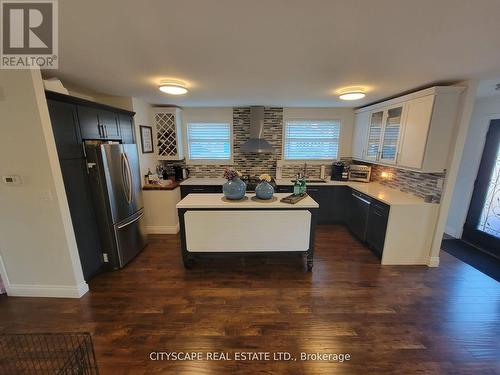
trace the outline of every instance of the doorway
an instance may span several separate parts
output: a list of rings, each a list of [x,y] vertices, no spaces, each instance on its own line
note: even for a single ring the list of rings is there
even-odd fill
[[[462,239],[490,254],[500,259],[500,146],[500,119],[491,121],[487,135],[482,157],[474,186],[474,189],[463,231]]]

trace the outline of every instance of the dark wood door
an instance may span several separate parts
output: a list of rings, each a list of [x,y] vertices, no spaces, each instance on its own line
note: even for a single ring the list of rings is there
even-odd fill
[[[98,110],[98,116],[99,122],[101,129],[104,133],[104,139],[111,139],[116,140],[120,139],[120,132],[117,114],[113,112],[105,110]]]
[[[483,154],[474,187],[473,195],[471,200],[462,238],[496,257],[500,258],[500,147],[500,119],[491,121],[489,129],[486,138]]]
[[[54,135],[59,158],[60,159],[70,159],[83,157],[82,141],[78,124],[78,118],[75,104],[66,103],[53,100],[48,100],[47,102]]]
[[[98,110],[94,108],[90,107],[82,106],[78,106],[77,109],[79,122],[81,133],[83,139],[100,139],[104,138],[103,132],[99,123]]]
[[[99,271],[103,263],[102,250],[97,223],[93,206],[85,164],[85,159],[69,159],[60,161],[61,169],[70,210],[73,226],[78,247],[79,255],[84,276],[87,282]]]
[[[119,120],[120,132],[122,143],[127,144],[132,144],[136,143],[134,133],[134,126],[133,117],[123,114],[119,114]]]
[[[389,206],[375,200],[372,200],[369,211],[367,230],[366,241],[370,248],[372,248],[377,255],[381,258],[383,251],[389,213]]]

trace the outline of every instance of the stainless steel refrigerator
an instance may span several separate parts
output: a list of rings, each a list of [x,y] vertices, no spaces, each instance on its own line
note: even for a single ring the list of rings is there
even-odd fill
[[[136,144],[103,143],[92,141],[85,144],[87,163],[91,182],[91,186],[101,238],[103,243],[103,250],[104,260],[114,269],[122,268],[138,254],[147,244],[147,237],[145,229],[140,169]]]

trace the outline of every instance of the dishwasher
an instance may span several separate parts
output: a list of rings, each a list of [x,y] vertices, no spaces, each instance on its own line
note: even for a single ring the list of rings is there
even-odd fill
[[[366,241],[367,227],[370,205],[371,205],[371,198],[355,190],[352,190],[350,200],[350,208],[348,216],[348,227],[353,234],[360,240],[364,243]]]

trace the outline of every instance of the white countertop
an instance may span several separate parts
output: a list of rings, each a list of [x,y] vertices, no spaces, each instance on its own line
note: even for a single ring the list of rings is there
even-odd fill
[[[181,182],[180,185],[223,185],[226,181],[226,179],[222,178],[207,178],[191,177]]]
[[[424,202],[423,198],[418,197],[410,193],[403,192],[399,190],[385,186],[376,182],[365,183],[361,182],[347,181],[331,181],[327,181],[322,183],[307,183],[308,186],[348,186],[362,193],[389,205],[425,205],[436,204],[434,203],[428,203]],[[288,185],[293,185],[293,182],[289,179],[280,179],[275,181],[278,186]]]
[[[412,194],[403,192],[393,188],[388,187],[376,182],[365,183],[349,181],[332,181],[328,180],[323,183],[308,183],[307,186],[348,186],[375,199],[379,200],[390,205],[423,205],[436,204],[434,203],[426,203],[423,199]],[[220,185],[224,184],[226,180],[223,178],[189,178],[181,183],[181,185]],[[287,185],[293,185],[291,179],[276,179],[276,184],[280,186]]]
[[[242,201],[227,202],[222,200],[223,194],[207,193],[203,193],[199,194],[189,194],[176,205],[177,208],[182,208],[186,209],[191,208],[243,208],[275,209],[278,208],[293,209],[302,208],[306,209],[311,208],[317,208],[320,206],[310,196],[303,199],[295,204],[291,204],[280,202],[280,199],[289,195],[288,193],[277,193],[273,194],[278,198],[276,201],[268,203],[252,201],[250,198],[256,194],[251,193],[245,194],[249,199]]]

